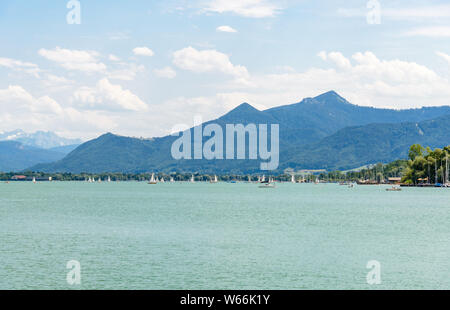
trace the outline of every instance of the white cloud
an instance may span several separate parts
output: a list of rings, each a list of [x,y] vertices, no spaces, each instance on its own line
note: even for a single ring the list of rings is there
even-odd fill
[[[351,65],[349,60],[345,57],[344,57],[342,53],[338,52],[331,52],[327,54],[324,50],[317,55],[324,60],[328,60],[328,59],[335,63],[339,68],[343,69],[347,69],[351,68]]]
[[[15,71],[24,72],[28,74],[30,74],[38,78],[41,71],[37,65],[32,63],[26,62],[22,62],[22,61],[9,58],[4,58],[0,57],[0,67],[5,67],[11,69]]]
[[[163,78],[172,79],[176,77],[176,72],[170,67],[165,67],[161,69],[154,69],[153,71],[155,75],[161,78]]]
[[[0,89],[0,108],[2,112],[0,115],[0,122],[5,130],[10,130],[20,128],[27,131],[48,130],[65,133],[70,136],[85,136],[93,131],[100,132],[107,128],[113,128],[117,125],[110,118],[98,113],[90,111],[85,111],[81,112],[72,107],[63,107],[55,100],[48,96],[44,96],[37,98],[32,95],[20,85],[12,85],[5,89]],[[60,128],[64,128],[62,132]]]
[[[217,107],[225,103],[229,107],[243,102],[247,102],[261,109],[297,102],[303,98],[315,96],[319,94],[333,89],[354,104],[365,106],[400,109],[409,108],[418,108],[424,106],[437,106],[448,105],[448,99],[450,95],[450,81],[425,66],[416,63],[399,60],[387,60],[379,59],[373,52],[355,53],[350,59],[338,52],[321,52],[318,56],[332,65],[324,69],[318,68],[312,68],[302,72],[294,72],[290,71],[276,74],[252,75],[249,79],[249,87],[237,87],[231,84],[226,85],[226,89],[216,96],[209,98]]]
[[[133,111],[144,111],[148,109],[147,104],[142,101],[139,97],[128,90],[124,89],[119,85],[112,84],[108,79],[105,78],[100,80],[94,88],[87,87],[83,87],[74,92],[73,101],[82,103],[82,107],[89,108],[95,110],[117,110],[117,109]]]
[[[76,83],[72,80],[70,80],[64,77],[58,76],[51,74],[47,74],[45,78],[41,80],[43,81],[42,82],[48,92],[61,91],[66,90],[73,86]]]
[[[441,57],[445,60],[450,64],[450,55],[446,54],[442,52],[436,52],[437,55]]]
[[[197,73],[214,72],[219,72],[233,76],[238,79],[246,79],[250,76],[245,66],[232,64],[228,56],[215,50],[207,50],[199,51],[192,47],[188,47],[173,53],[173,63],[178,67],[182,69],[192,71]]]
[[[137,47],[133,49],[133,53],[138,56],[143,56],[150,57],[154,56],[154,52],[150,49],[147,47]]]
[[[110,54],[108,58],[110,61],[116,62],[120,61],[120,58],[112,54]]]
[[[99,72],[106,72],[106,65],[98,61],[99,53],[94,51],[76,50],[63,49],[59,47],[54,48],[56,49],[51,50],[45,49],[41,49],[38,51],[39,55],[49,60],[57,63],[67,70],[80,71],[88,73]]]
[[[221,32],[234,33],[238,33],[236,32],[238,31],[233,28],[229,26],[223,25],[225,26],[220,26],[216,28],[216,31]]]
[[[134,80],[137,74],[145,71],[145,66],[132,63],[118,63],[119,67],[119,69],[113,70],[112,71],[108,73],[108,78],[111,79],[119,80],[130,81]]]
[[[436,26],[432,27],[428,27],[416,28],[405,33],[406,36],[415,36],[436,37],[450,37],[450,27],[442,26]]]
[[[240,16],[252,18],[259,18],[272,17],[276,15],[281,9],[267,0],[212,0],[205,6],[204,10],[205,12],[222,13],[232,13]]]

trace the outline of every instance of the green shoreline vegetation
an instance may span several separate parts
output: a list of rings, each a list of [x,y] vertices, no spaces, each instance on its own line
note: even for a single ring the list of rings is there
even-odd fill
[[[386,164],[380,163],[356,170],[323,172],[318,173],[306,171],[283,173],[277,175],[265,174],[265,176],[280,182],[290,182],[294,174],[296,182],[313,182],[318,181],[334,183],[343,182],[369,181],[373,183],[401,183],[409,185],[444,183],[450,181],[445,177],[450,164],[450,145],[443,148],[433,150],[428,147],[426,149],[419,144],[415,144],[409,149],[408,160],[399,160]],[[19,180],[30,180],[34,178],[38,181],[86,181],[90,179],[105,181],[109,179],[113,181],[148,181],[153,173],[102,173],[98,174],[86,173],[73,174],[69,173],[48,173],[27,171],[19,173],[14,172],[4,173],[0,172],[0,181],[14,181],[18,175],[23,176]],[[168,181],[172,178],[176,181],[189,181],[193,175],[196,182],[209,182],[215,175],[195,173],[175,173],[155,173],[155,177]],[[226,174],[218,175],[218,180],[225,182],[238,182],[257,181],[264,173],[249,175]]]

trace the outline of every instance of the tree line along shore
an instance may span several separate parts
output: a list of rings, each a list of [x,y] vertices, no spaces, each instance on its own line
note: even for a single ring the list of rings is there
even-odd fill
[[[449,184],[450,152],[450,146],[435,149],[425,148],[418,144],[413,144],[409,150],[408,159],[395,161],[387,164],[379,163],[355,170],[348,171],[314,172],[296,172],[292,171],[275,174],[266,173],[265,176],[279,182],[292,182],[294,177],[294,181],[300,183],[323,182],[335,183],[346,182],[357,182],[361,184],[383,184],[394,183],[412,186],[443,184]],[[6,173],[0,172],[0,181],[29,181],[33,180],[40,181],[85,181],[89,180],[106,181],[148,181],[153,172],[137,173],[54,173],[50,173],[26,171],[21,173],[10,172]],[[195,182],[210,182],[216,175],[191,172],[187,173],[173,172],[175,173],[155,173],[155,178],[168,180],[172,179],[177,182],[190,181],[193,175]],[[261,173],[250,175],[224,174],[216,176],[220,182],[256,182],[265,174]]]

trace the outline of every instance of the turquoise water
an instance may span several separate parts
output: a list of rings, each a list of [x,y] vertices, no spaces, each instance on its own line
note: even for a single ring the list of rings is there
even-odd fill
[[[0,184],[0,289],[303,289],[450,289],[450,189],[406,188],[400,192],[387,192],[383,186],[360,186],[352,189],[332,184],[278,184],[277,189],[260,189],[254,184],[169,183],[154,185],[139,182],[94,184],[70,182]],[[81,264],[81,286],[71,286],[66,283],[66,262],[77,259]],[[371,286],[366,283],[367,263],[372,259],[381,263],[381,285]]]

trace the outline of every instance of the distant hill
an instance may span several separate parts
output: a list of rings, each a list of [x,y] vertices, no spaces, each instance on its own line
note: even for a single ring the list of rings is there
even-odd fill
[[[7,132],[0,132],[0,141],[16,141],[20,142],[25,145],[46,149],[50,149],[52,148],[73,145],[79,145],[83,142],[78,139],[70,139],[61,137],[54,133],[50,132],[38,131],[34,133],[27,133],[20,129],[15,130]]]
[[[80,144],[72,144],[74,145],[69,145],[54,147],[48,149],[48,150],[64,154],[65,155],[69,154],[71,152],[77,148]]]
[[[207,123],[216,123],[224,127],[226,123],[235,124],[280,124],[280,169],[289,167],[304,168],[355,168],[369,163],[388,160],[396,156],[402,157],[409,143],[421,142],[426,145],[431,145],[440,138],[444,138],[448,141],[449,134],[445,132],[445,126],[439,118],[450,114],[450,107],[438,107],[404,110],[379,109],[359,106],[351,104],[332,90],[315,98],[307,98],[298,103],[262,111],[256,109],[247,103],[243,104],[216,120]],[[51,164],[42,164],[32,167],[33,170],[56,172],[125,172],[171,171],[231,173],[258,172],[260,161],[238,160],[186,160],[176,161],[171,158],[170,148],[176,137],[170,136],[145,140],[107,134],[83,144],[61,160]],[[437,129],[428,131],[425,120],[436,119]],[[423,126],[423,136],[416,134],[416,122]],[[335,155],[326,155],[322,152],[334,152]],[[373,151],[365,153],[365,149]]]
[[[0,171],[7,172],[17,171],[21,171],[29,167],[38,163],[46,163],[53,162],[59,160],[65,156],[65,154],[53,151],[41,149],[24,145],[22,143],[15,141],[0,141]]]
[[[450,114],[436,119],[415,123],[406,123],[394,124],[390,123],[369,125],[345,128],[317,143],[290,149],[281,167],[290,168],[326,169],[331,170],[337,169],[344,170],[370,164],[382,162],[387,163],[397,159],[406,158],[410,146],[416,143],[433,148],[440,147],[450,144],[450,134],[449,130]]]

